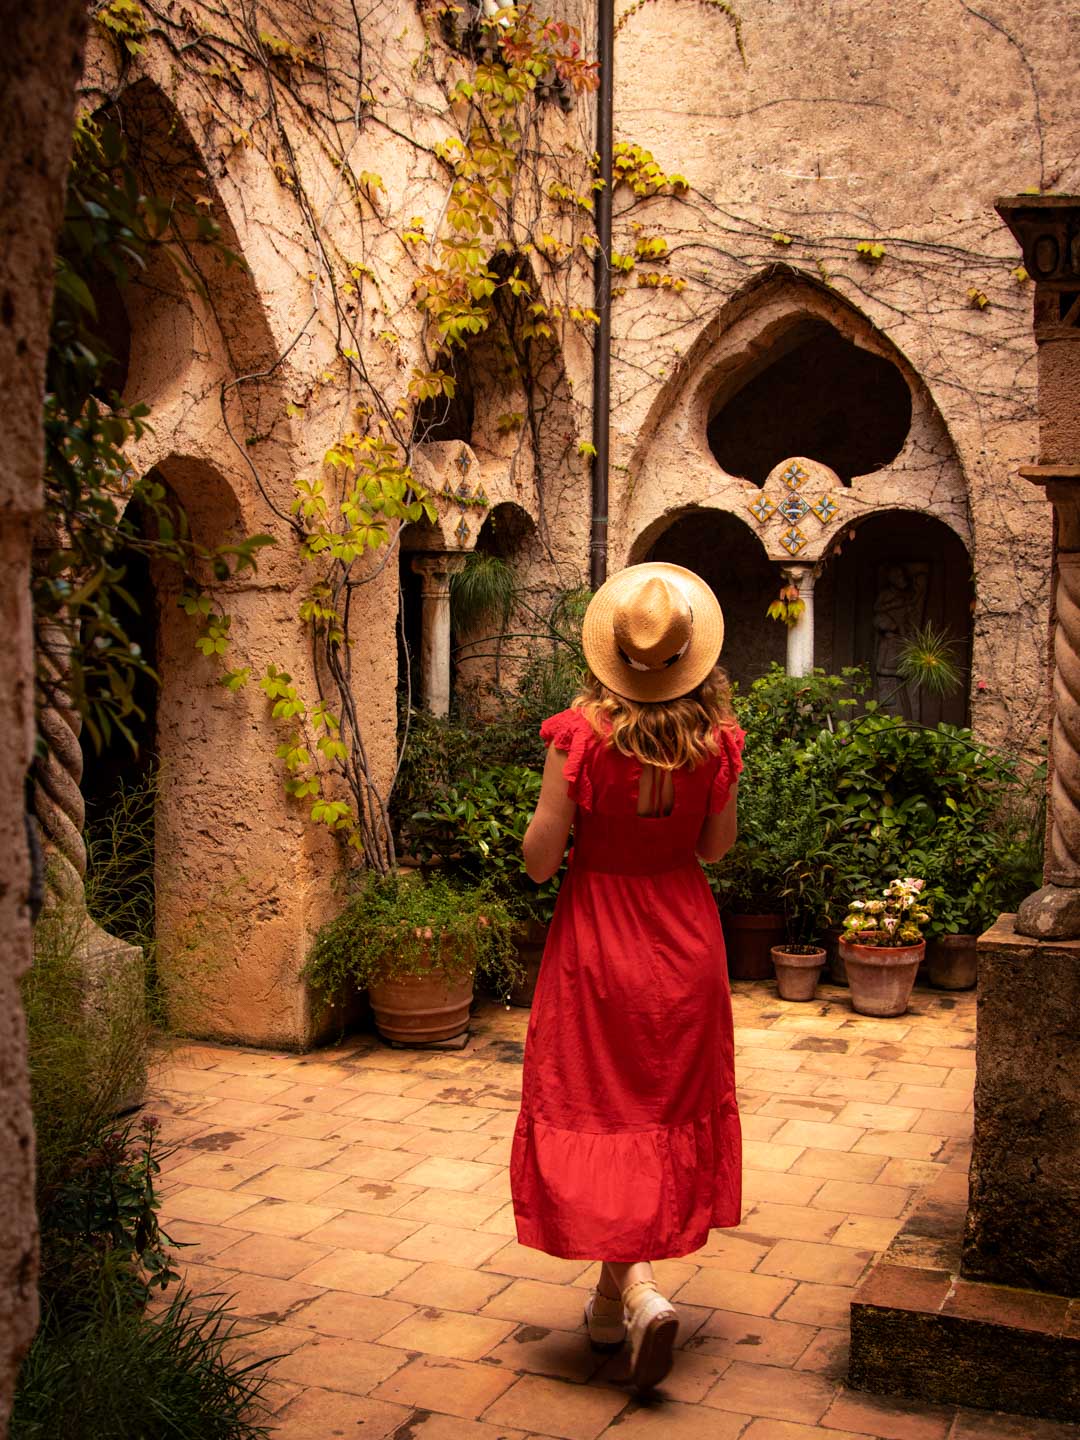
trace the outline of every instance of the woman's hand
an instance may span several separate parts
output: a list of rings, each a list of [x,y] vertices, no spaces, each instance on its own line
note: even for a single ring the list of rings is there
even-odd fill
[[[569,795],[564,773],[568,753],[551,746],[548,751],[543,775],[541,792],[536,809],[524,836],[523,849],[526,872],[535,883],[543,883],[554,875],[562,863],[577,805]]]

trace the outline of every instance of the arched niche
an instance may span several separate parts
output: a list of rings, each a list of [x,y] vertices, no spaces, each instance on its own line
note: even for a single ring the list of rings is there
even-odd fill
[[[825,318],[794,315],[789,325],[777,328],[736,373],[727,375],[710,401],[707,434],[709,448],[724,471],[761,485],[773,467],[790,455],[807,455],[830,467],[847,486],[854,476],[868,474],[888,466],[903,449],[912,422],[912,398],[908,384],[893,361],[854,343]]]
[[[255,281],[245,262],[236,228],[212,175],[212,166],[203,155],[181,110],[153,79],[144,76],[125,88],[101,113],[118,125],[126,140],[129,161],[145,193],[173,206],[168,246],[150,256],[150,265],[124,295],[132,329],[133,347],[129,391],[140,390],[134,398],[151,400],[155,391],[185,369],[194,349],[210,359],[216,331],[225,350],[230,371],[246,375],[269,367],[278,351]],[[205,221],[214,222],[218,234],[211,239]]]
[[[725,636],[721,660],[730,678],[744,687],[766,671],[773,661],[783,664],[786,651],[786,632],[783,625],[767,617],[766,608],[776,597],[782,582],[777,565],[769,559],[756,533],[736,514],[717,509],[689,508],[677,514],[666,516],[640,535],[631,550],[630,564],[650,559],[682,565],[704,578],[716,595],[724,614]]]
[[[218,720],[228,726],[230,715],[221,705],[220,664],[202,657],[196,647],[197,629],[177,604],[185,582],[177,566],[155,555],[152,546],[159,533],[156,512],[136,498],[124,512],[133,538],[111,556],[111,562],[125,572],[121,584],[133,604],[116,599],[117,618],[156,676],[136,675],[133,693],[136,709],[124,722],[138,750],[120,730],[114,730],[99,752],[87,731],[82,734],[84,761],[82,785],[89,825],[108,824],[109,813],[116,814],[118,787],[153,786],[154,804],[141,806],[143,837],[151,846],[164,829],[169,838],[159,849],[168,862],[157,866],[158,890],[164,895],[174,874],[198,865],[198,817],[189,813],[182,795],[186,779],[197,772],[202,785],[217,792],[212,806],[221,808],[220,794],[230,792],[235,771],[234,745],[223,741]],[[164,488],[164,505],[176,515],[183,509],[195,545],[207,548],[230,543],[244,534],[239,504],[229,482],[202,458],[171,455],[145,477]],[[222,603],[231,611],[240,598],[228,595]]]
[[[896,509],[875,513],[843,531],[826,560],[815,591],[819,663],[836,672],[848,665],[865,666],[871,677],[871,695],[888,710],[924,724],[969,724],[972,617],[975,593],[970,559],[965,545],[955,531],[931,515]],[[929,624],[952,640],[952,655],[962,674],[962,685],[944,698],[906,686],[896,672],[899,649],[905,639]]]
[[[550,529],[561,516],[564,498],[574,490],[581,465],[575,451],[577,433],[563,353],[554,334],[537,333],[528,307],[546,298],[528,257],[515,253],[494,255],[488,266],[504,282],[516,276],[529,287],[516,295],[512,286],[502,282],[495,291],[489,327],[439,360],[455,377],[455,395],[434,397],[417,408],[413,429],[413,443],[423,450],[435,449],[440,441],[468,444],[478,461],[483,482],[493,500],[511,497],[535,517],[541,544],[547,546]]]

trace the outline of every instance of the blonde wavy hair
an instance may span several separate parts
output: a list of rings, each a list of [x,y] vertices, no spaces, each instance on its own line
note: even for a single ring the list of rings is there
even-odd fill
[[[595,732],[625,755],[662,770],[692,768],[720,750],[717,731],[735,723],[729,679],[719,664],[690,694],[665,702],[640,702],[619,695],[605,687],[591,672],[571,706],[584,714]]]

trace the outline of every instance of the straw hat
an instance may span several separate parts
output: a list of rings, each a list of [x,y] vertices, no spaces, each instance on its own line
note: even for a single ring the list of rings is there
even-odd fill
[[[724,623],[720,606],[711,588],[695,572],[666,562],[651,562],[627,567],[610,578],[594,595],[583,620],[582,641],[585,657],[593,673],[610,691],[627,698],[645,702],[667,701],[689,693],[706,678],[718,660],[724,636]]]

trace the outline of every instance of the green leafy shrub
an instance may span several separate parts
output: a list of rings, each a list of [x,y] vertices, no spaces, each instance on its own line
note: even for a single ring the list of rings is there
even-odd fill
[[[42,1307],[52,1328],[60,1330],[120,1305],[127,1310],[140,1310],[157,1290],[180,1278],[173,1266],[172,1243],[158,1221],[159,1198],[155,1186],[162,1158],[156,1117],[145,1116],[137,1123],[131,1120],[103,1124],[100,1133],[69,1156],[66,1172],[38,1190],[42,1240],[39,1290]]]
[[[267,1440],[272,1428],[259,1422],[260,1398],[267,1383],[266,1360],[241,1362],[232,1356],[236,1327],[220,1297],[208,1309],[198,1308],[189,1291],[179,1290],[163,1312],[150,1317],[117,1301],[72,1329],[58,1330],[46,1316],[21,1370],[10,1422],[10,1440],[209,1440]]]
[[[859,721],[839,723],[834,733],[822,732],[803,752],[802,763],[830,797],[827,809],[830,829],[841,849],[844,898],[878,886],[883,874],[917,874],[925,878],[934,913],[927,933],[979,933],[1004,909],[1011,910],[1040,883],[1042,771],[1038,766],[1025,776],[1017,762],[976,741],[969,730],[943,724],[924,728],[871,709]]]
[[[45,1191],[67,1177],[71,1164],[96,1144],[114,1115],[140,1093],[144,1082],[151,1032],[146,1010],[142,975],[137,968],[110,967],[108,952],[88,962],[88,948],[99,939],[77,905],[64,902],[45,909],[34,931],[34,963],[21,984],[28,1025],[28,1056],[36,1136],[38,1185]]]
[[[483,974],[500,989],[507,989],[521,977],[513,942],[514,918],[502,898],[489,886],[464,886],[436,873],[427,878],[396,873],[385,876],[366,871],[340,914],[320,929],[302,974],[318,990],[334,992],[350,985],[363,989],[383,979],[422,974],[429,970],[433,944],[438,947],[439,965],[451,975]]]
[[[426,865],[437,859],[452,872],[476,882],[486,881],[498,888],[516,918],[549,924],[560,885],[556,877],[538,886],[526,874],[523,852],[523,838],[541,792],[541,771],[511,764],[496,768],[471,770],[459,784],[452,784],[425,809],[413,815],[406,830],[415,853]]]

